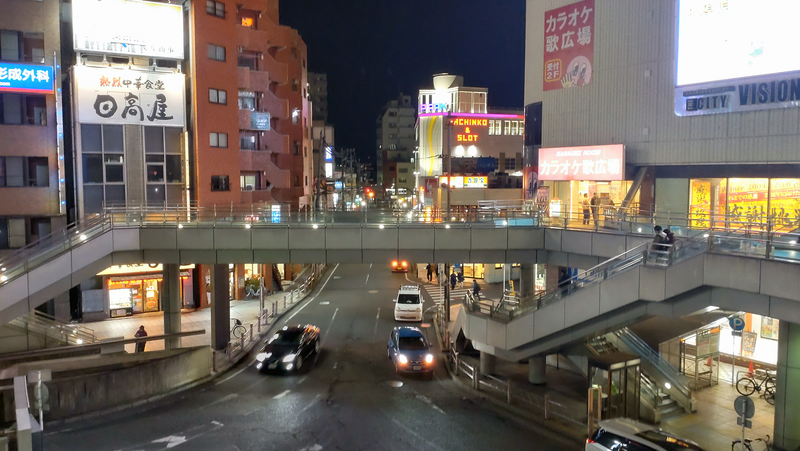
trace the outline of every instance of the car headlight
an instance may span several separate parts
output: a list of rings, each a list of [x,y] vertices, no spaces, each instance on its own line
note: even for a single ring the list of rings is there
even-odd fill
[[[260,353],[256,356],[256,360],[259,362],[263,362],[273,354],[271,352],[267,353],[262,353],[264,352]]]
[[[425,361],[427,364],[431,364],[432,363],[434,358],[432,354],[431,355],[430,353],[425,356]]]
[[[401,364],[407,364],[408,362],[408,360],[406,356],[401,354],[402,355],[399,355],[398,359]]]
[[[282,362],[287,363],[293,362],[296,357],[296,353],[292,353],[287,355],[282,359]]]

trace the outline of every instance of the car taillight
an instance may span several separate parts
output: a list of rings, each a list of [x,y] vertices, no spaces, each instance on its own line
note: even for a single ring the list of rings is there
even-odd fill
[[[397,261],[393,261],[392,265],[396,267],[397,265]]]
[[[595,443],[593,439],[589,438],[586,440],[586,444],[591,444]]]
[[[405,262],[402,262],[402,266],[406,267],[407,266],[407,262],[403,261]]]

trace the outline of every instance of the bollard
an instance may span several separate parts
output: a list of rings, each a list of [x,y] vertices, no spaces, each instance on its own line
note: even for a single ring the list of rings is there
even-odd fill
[[[479,386],[480,374],[480,370],[478,364],[476,364],[476,365],[473,369],[473,387],[474,389],[479,391],[480,390]]]
[[[250,334],[250,340],[252,343],[253,339],[253,325],[251,322],[249,330]]]
[[[287,296],[284,296],[283,301],[283,308],[286,309],[287,304],[286,300]]]
[[[261,332],[262,320],[264,312],[263,310],[262,310],[259,315],[258,320],[257,332],[260,334]]]
[[[240,338],[240,351],[243,352],[244,352],[245,346],[245,334],[242,334]]]
[[[455,363],[454,374],[458,377],[459,369],[458,353],[454,351],[454,365]]]

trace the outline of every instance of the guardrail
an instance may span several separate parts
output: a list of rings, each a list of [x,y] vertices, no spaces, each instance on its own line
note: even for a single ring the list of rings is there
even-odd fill
[[[471,365],[462,359],[452,343],[449,343],[448,364],[455,376],[465,375],[471,382],[472,388],[479,391],[486,389],[504,398],[507,404],[521,403],[542,412],[545,420],[559,418],[575,425],[585,428],[588,422],[588,417],[582,416],[578,417],[570,413],[569,407],[553,398],[548,394],[538,396],[525,389],[515,387],[511,381],[497,376],[482,373],[477,365]]]

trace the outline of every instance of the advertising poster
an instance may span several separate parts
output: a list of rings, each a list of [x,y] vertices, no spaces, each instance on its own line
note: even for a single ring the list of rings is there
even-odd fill
[[[549,207],[550,187],[539,187],[536,194],[536,202],[540,212],[545,216],[549,216]]]
[[[699,359],[717,355],[719,354],[719,348],[720,330],[718,326],[712,329],[699,330],[696,336],[696,357]]]
[[[593,70],[593,56],[595,0],[586,0],[545,12],[544,21],[544,47],[543,90],[548,91],[585,85],[591,83]]]
[[[753,332],[747,331],[742,331],[742,351],[741,355],[745,357],[752,357],[754,353],[757,339],[757,334]]]
[[[709,220],[710,216],[711,183],[706,181],[698,180],[692,180],[691,187],[691,208],[690,215],[692,219],[691,227],[702,228],[708,228],[710,224]]]
[[[778,340],[779,328],[779,320],[767,317],[761,317],[761,337],[774,340]]]

